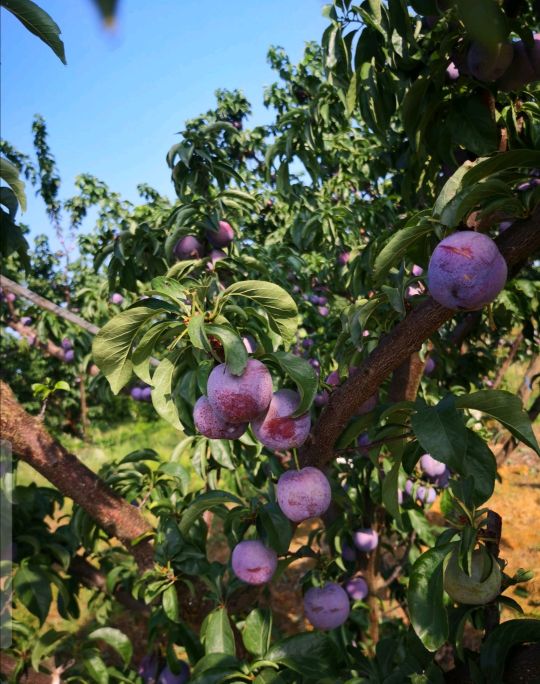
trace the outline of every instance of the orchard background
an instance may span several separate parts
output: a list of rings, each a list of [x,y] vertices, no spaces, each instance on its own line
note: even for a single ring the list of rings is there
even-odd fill
[[[31,124],[34,149],[19,151],[7,140],[1,141],[2,281],[2,514],[12,517],[12,536],[4,522],[2,544],[2,678],[19,682],[310,683],[534,682],[540,677],[540,598],[533,571],[537,570],[539,361],[540,145],[538,3],[527,0],[367,0],[358,4],[343,0],[324,7],[326,27],[320,41],[308,43],[298,65],[278,46],[267,51],[276,81],[263,92],[272,123],[250,128],[251,105],[240,90],[217,90],[215,108],[188,120],[166,157],[174,190],[167,197],[143,182],[136,206],[90,174],[78,175],[72,197],[65,194],[44,120],[38,115]],[[31,0],[0,0],[2,13],[11,12],[64,62],[66,57],[58,25]],[[24,218],[27,193],[36,191],[45,204],[52,231],[31,239]],[[95,1],[106,25],[115,20],[116,2]]]

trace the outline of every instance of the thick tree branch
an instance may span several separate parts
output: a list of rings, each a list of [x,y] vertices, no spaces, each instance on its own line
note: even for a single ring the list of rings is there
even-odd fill
[[[10,387],[1,381],[0,386],[1,411],[0,416],[0,437],[10,443],[14,453],[30,465],[60,490],[61,493],[69,497],[82,508],[109,534],[116,537],[132,552],[139,567],[143,571],[153,567],[153,551],[151,543],[147,538],[137,543],[138,538],[152,531],[152,527],[139,511],[115,493],[94,473],[84,465],[49,434],[38,420],[27,413],[17,401]]]
[[[393,373],[388,395],[389,401],[395,403],[406,400],[411,401],[415,401],[426,363],[420,359],[418,352],[413,352],[405,362],[395,369]]]
[[[26,339],[30,345],[38,348],[45,353],[62,361],[64,360],[65,354],[64,350],[50,340],[40,341],[35,330],[29,326],[25,325],[19,320],[11,319],[7,319],[4,324],[12,329]]]
[[[299,453],[302,466],[311,465],[322,467],[333,458],[335,443],[348,422],[367,399],[374,394],[389,374],[399,366],[443,325],[455,315],[455,311],[443,307],[430,298],[411,312],[384,337],[376,348],[349,379],[331,393],[329,401],[313,431],[312,436]],[[528,220],[517,222],[497,238],[496,242],[508,265],[509,274],[513,275],[534,255],[540,250],[540,206]]]
[[[50,675],[37,672],[32,669],[28,669],[21,675],[17,679],[18,684],[62,684],[62,680],[58,674]],[[0,653],[0,673],[2,676],[7,678],[11,677],[17,668],[18,662],[14,657],[4,653]]]

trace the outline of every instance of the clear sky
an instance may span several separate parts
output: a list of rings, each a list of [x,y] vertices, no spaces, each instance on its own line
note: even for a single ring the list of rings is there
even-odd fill
[[[233,0],[227,3],[216,0],[120,0],[115,32],[104,31],[91,0],[36,0],[61,27],[68,65],[64,66],[46,45],[26,30],[8,11],[1,9],[1,136],[26,154],[32,151],[31,123],[34,114],[41,113],[47,122],[50,146],[56,158],[63,183],[62,197],[72,195],[74,177],[81,172],[92,173],[131,201],[137,200],[136,185],[142,181],[173,197],[165,153],[176,142],[184,121],[213,107],[215,88],[242,89],[253,106],[252,125],[271,120],[262,103],[263,87],[276,79],[266,62],[266,51],[271,44],[283,46],[295,62],[301,58],[305,41],[320,39],[327,22],[321,15],[324,0]],[[28,192],[29,210],[20,218],[36,232],[51,232],[41,202]]]

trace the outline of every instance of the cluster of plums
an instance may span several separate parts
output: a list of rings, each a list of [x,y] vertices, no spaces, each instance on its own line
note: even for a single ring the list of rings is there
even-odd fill
[[[173,251],[174,255],[178,260],[201,259],[208,255],[211,264],[228,256],[222,250],[230,245],[234,238],[234,231],[231,225],[227,221],[219,220],[217,230],[207,229],[204,236],[211,247],[209,251],[204,242],[195,235],[187,235],[181,238],[176,244]]]
[[[68,338],[63,338],[61,342],[61,347],[63,351],[63,360],[68,363],[74,362],[75,354],[72,341]]]
[[[138,673],[145,684],[185,684],[189,681],[190,675],[190,669],[188,665],[185,661],[179,661],[179,674],[174,674],[168,665],[160,669],[160,659],[154,654],[146,654],[141,661],[138,669]]]
[[[435,501],[437,494],[436,488],[444,489],[448,486],[450,478],[450,471],[445,464],[435,459],[429,454],[424,454],[420,459],[419,463],[424,483],[417,486],[412,479],[407,479],[403,491],[398,489],[398,499],[401,504],[405,496],[409,497],[422,504],[431,504]]]
[[[151,387],[145,384],[141,384],[134,387],[130,390],[130,397],[136,401],[147,401],[147,402],[151,401]]]

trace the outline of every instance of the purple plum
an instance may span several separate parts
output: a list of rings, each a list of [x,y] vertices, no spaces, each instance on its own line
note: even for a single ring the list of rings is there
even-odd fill
[[[504,91],[518,91],[528,84],[534,82],[540,78],[540,66],[538,54],[538,40],[535,33],[535,42],[533,50],[528,50],[522,40],[518,41],[513,44],[513,58],[511,64],[497,82],[498,87]]]
[[[362,528],[353,533],[353,540],[356,547],[359,551],[366,552],[374,551],[378,544],[378,533],[374,530],[370,528]]]
[[[183,661],[179,661],[180,669],[179,674],[174,674],[167,665],[160,673],[158,681],[157,679],[157,684],[185,684],[189,681],[190,675],[190,669],[187,663]]]
[[[241,542],[234,547],[232,554],[232,568],[236,576],[248,584],[259,585],[269,582],[277,567],[277,555],[275,551],[265,546],[261,540],[247,540]]]
[[[263,363],[254,359],[248,359],[244,372],[239,376],[233,375],[224,363],[216,366],[209,375],[207,387],[208,399],[213,409],[229,423],[243,423],[254,419],[267,409],[272,399],[272,378],[269,371]]]
[[[311,358],[308,362],[317,372],[318,374],[320,371],[320,363],[317,359]]]
[[[155,684],[157,679],[159,666],[159,661],[155,654],[147,654],[141,660],[137,671],[139,675],[143,680],[144,684]]]
[[[308,349],[312,347],[314,344],[314,340],[311,338],[304,338],[302,341],[302,345],[304,349]]]
[[[72,348],[73,346],[72,341],[68,338],[63,338],[61,342],[61,347],[65,350],[73,349]]]
[[[318,304],[323,306],[327,304],[328,302],[328,298],[324,296],[319,296],[318,299]]]
[[[269,449],[288,449],[301,446],[308,437],[311,427],[311,421],[309,413],[305,413],[297,417],[292,416],[300,404],[300,396],[297,392],[287,389],[283,389],[274,393],[266,413],[260,415],[251,422],[252,429],[256,438]]]
[[[504,221],[499,224],[499,233],[502,233],[509,229],[513,224],[513,221]]]
[[[340,377],[338,371],[335,370],[330,373],[325,380],[326,384],[333,386],[338,386],[340,383]]]
[[[436,362],[432,357],[428,357],[425,364],[424,370],[424,374],[428,375],[428,376],[432,374],[434,371],[436,367]]]
[[[136,401],[141,401],[142,399],[142,389],[139,387],[135,387],[131,389],[130,394],[131,398],[135,400]]]
[[[215,264],[219,261],[227,258],[227,254],[223,251],[219,249],[212,249],[209,255],[209,262],[207,265],[208,270],[212,270],[215,268]]]
[[[124,302],[124,297],[119,293],[113,293],[110,298],[110,302],[115,305],[120,305]]]
[[[242,337],[242,341],[247,352],[251,354],[255,353],[258,345],[253,337],[249,335],[247,335]]]
[[[228,222],[220,220],[218,224],[218,230],[216,231],[209,228],[206,232],[206,237],[212,246],[218,248],[226,247],[234,240],[234,230]]]
[[[513,58],[514,48],[511,43],[502,43],[493,48],[489,48],[477,42],[471,44],[467,57],[467,66],[472,76],[478,80],[484,82],[493,82],[502,77],[512,63]]]
[[[445,472],[446,468],[445,464],[435,459],[429,454],[426,453],[421,457],[419,462],[421,470],[426,476],[431,477],[436,477],[441,475]]]
[[[284,515],[293,522],[300,522],[306,519],[322,515],[329,507],[331,500],[331,488],[327,477],[317,468],[308,466],[299,470],[288,470],[280,476],[277,485],[277,501]]]
[[[349,262],[350,258],[350,253],[345,251],[345,252],[340,253],[338,256],[337,261],[339,265],[344,266]]]
[[[344,561],[348,562],[352,562],[356,561],[357,556],[356,551],[354,548],[347,544],[342,544],[342,557]]]
[[[414,486],[414,482],[412,480],[408,479],[407,480],[405,484],[404,489],[405,494],[411,497],[412,495],[413,490]]]
[[[68,363],[69,363],[73,362],[75,357],[75,353],[73,349],[69,349],[64,351],[64,361]]]
[[[318,393],[315,397],[314,402],[315,406],[320,407],[321,407],[325,406],[328,402],[329,396],[327,391],[323,390],[322,392]]]
[[[418,501],[422,503],[431,504],[435,501],[436,497],[436,490],[432,487],[428,487],[420,486],[416,493],[416,497]]]
[[[211,439],[237,439],[244,433],[247,428],[247,422],[234,424],[225,421],[220,414],[215,411],[206,396],[201,396],[197,401],[194,407],[193,417],[196,429],[201,434]]]
[[[202,258],[204,251],[203,246],[196,236],[190,235],[186,235],[177,242],[173,250],[175,257],[179,260],[198,259]]]
[[[369,592],[368,585],[365,579],[361,576],[357,576],[350,579],[345,583],[344,587],[347,593],[351,599],[356,600],[361,600],[365,599]]]
[[[446,70],[446,74],[449,79],[453,81],[458,79],[460,75],[460,72],[458,68],[454,63],[455,62],[450,62],[447,67]]]
[[[141,400],[146,401],[151,401],[151,398],[152,388],[148,386],[147,386],[141,389]]]
[[[322,317],[326,317],[329,315],[330,311],[330,309],[326,306],[318,306],[317,308],[318,312]]]
[[[422,267],[418,265],[414,264],[412,268],[412,272],[413,276],[418,277],[422,275],[423,273],[424,272]]]
[[[333,629],[343,624],[347,619],[350,612],[350,605],[348,596],[345,590],[335,583],[328,583],[323,587],[319,588],[315,587],[311,587],[306,593],[304,597],[304,612],[307,618],[316,629],[327,630]]]
[[[21,323],[26,326],[30,325],[32,322],[32,318],[27,316],[25,316],[20,319],[20,321]]]
[[[493,240],[486,235],[472,231],[463,231],[454,233],[440,242],[435,249],[430,260],[428,270],[428,279],[430,294],[441,305],[451,309],[477,310],[493,301],[505,285],[507,276],[507,265]]]
[[[16,300],[16,296],[14,293],[10,292],[8,292],[5,296],[6,301],[12,303],[14,303]]]
[[[357,445],[359,449],[360,454],[367,456],[369,455],[369,448],[371,441],[368,432],[363,432],[358,436],[357,441]]]
[[[432,479],[433,483],[440,488],[444,489],[448,487],[450,479],[450,470],[446,467],[444,472],[440,475]]]

